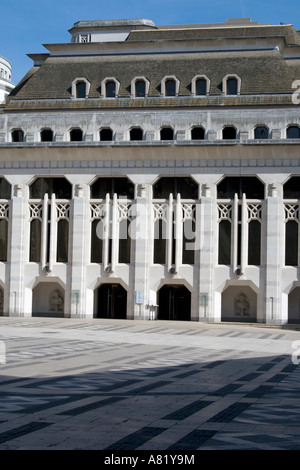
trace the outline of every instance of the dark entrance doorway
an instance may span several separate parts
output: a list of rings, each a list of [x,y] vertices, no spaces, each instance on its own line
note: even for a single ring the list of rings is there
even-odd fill
[[[101,318],[126,319],[127,303],[127,293],[125,289],[119,284],[102,284],[98,289],[96,293],[96,305],[95,318]]]
[[[191,293],[185,286],[181,285],[165,285],[159,290],[158,295],[158,320],[175,320],[190,321],[191,315]]]

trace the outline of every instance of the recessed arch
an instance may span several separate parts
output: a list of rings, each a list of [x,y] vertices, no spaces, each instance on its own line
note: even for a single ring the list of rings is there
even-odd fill
[[[158,307],[157,318],[159,320],[191,321],[191,291],[183,284],[172,283],[170,284],[165,284],[158,289],[157,296]]]

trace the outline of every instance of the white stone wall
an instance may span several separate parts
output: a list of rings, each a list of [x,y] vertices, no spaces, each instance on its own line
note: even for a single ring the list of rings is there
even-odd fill
[[[4,102],[7,96],[12,90],[14,86],[11,80],[11,66],[9,62],[7,60],[0,56],[0,104]]]
[[[284,215],[282,193],[282,185],[293,172],[289,167],[283,174],[276,169],[265,168],[265,174],[258,167],[251,167],[251,175],[258,175],[266,187],[266,198],[263,202],[265,218],[263,226],[262,266],[246,266],[242,274],[237,276],[232,267],[218,265],[217,253],[218,239],[218,216],[216,194],[216,185],[226,173],[217,169],[213,174],[202,173],[201,169],[184,165],[178,168],[180,175],[192,175],[199,184],[199,200],[200,210],[197,221],[201,232],[201,246],[196,256],[194,265],[177,264],[177,273],[171,274],[168,265],[153,265],[153,241],[149,235],[153,222],[151,186],[160,173],[155,173],[150,169],[141,176],[134,168],[126,174],[135,185],[136,198],[132,201],[143,216],[138,238],[134,241],[130,265],[115,262],[113,272],[107,273],[103,264],[90,263],[90,229],[89,186],[98,172],[76,174],[70,169],[63,168],[55,170],[53,174],[64,176],[72,183],[74,196],[71,201],[70,246],[69,263],[57,263],[53,260],[50,273],[39,263],[29,263],[29,224],[28,209],[29,199],[28,184],[38,175],[49,174],[43,168],[31,173],[24,171],[21,163],[14,173],[6,168],[1,170],[13,187],[13,195],[10,203],[10,249],[7,263],[0,262],[0,286],[4,290],[3,311],[4,315],[31,316],[33,310],[51,314],[49,307],[49,298],[56,289],[64,293],[63,314],[67,316],[92,318],[94,313],[94,292],[102,283],[119,283],[127,290],[127,317],[134,319],[147,319],[149,315],[148,303],[151,290],[156,292],[165,284],[183,284],[191,293],[191,319],[195,321],[221,321],[224,312],[229,312],[233,298],[244,293],[250,303],[249,312],[251,318],[256,311],[257,321],[272,324],[286,323],[288,319],[288,298],[293,317],[299,321],[299,268],[284,265]],[[136,291],[143,291],[143,305],[136,303]],[[272,185],[275,181],[276,191]]]

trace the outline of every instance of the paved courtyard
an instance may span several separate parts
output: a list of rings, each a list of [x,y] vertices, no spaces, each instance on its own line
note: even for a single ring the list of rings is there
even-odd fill
[[[206,324],[190,322],[102,320],[0,317],[0,355],[6,362],[0,365],[0,450],[104,450],[108,452],[144,450],[176,451],[262,449],[300,449],[300,367],[297,363],[300,356],[300,331],[282,328],[226,324]]]

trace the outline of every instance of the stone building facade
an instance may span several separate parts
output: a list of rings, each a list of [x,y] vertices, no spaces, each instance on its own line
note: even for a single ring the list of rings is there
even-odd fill
[[[300,172],[299,165],[300,135],[300,36],[292,25],[257,24],[248,19],[227,20],[224,24],[205,24],[156,26],[151,20],[78,21],[70,30],[71,43],[45,45],[46,54],[30,54],[34,65],[10,94],[0,113],[0,305],[2,316],[59,316],[85,318],[161,319],[212,322],[231,321],[282,324],[300,322],[300,232]]]
[[[4,58],[0,56],[0,104],[4,102],[6,98],[13,89],[14,85],[11,80],[11,64]]]

